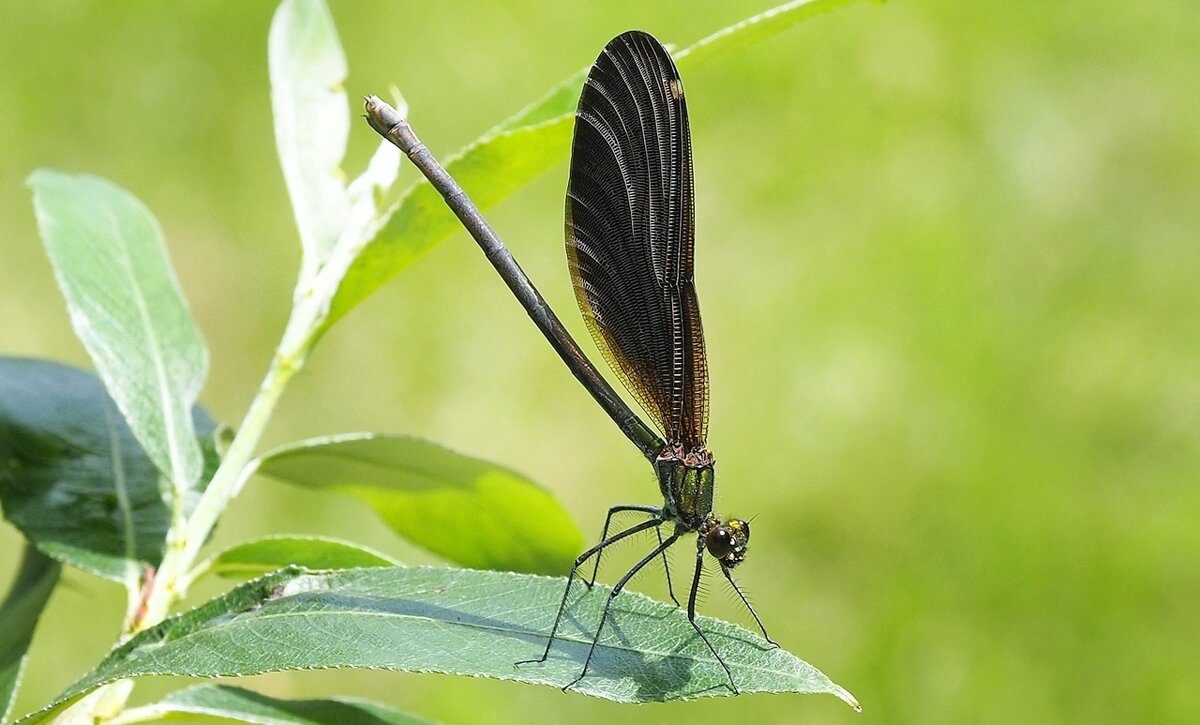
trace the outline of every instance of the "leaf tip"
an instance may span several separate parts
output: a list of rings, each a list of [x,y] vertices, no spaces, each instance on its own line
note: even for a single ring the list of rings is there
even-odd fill
[[[841,686],[834,684],[832,693],[847,704],[857,713],[862,713],[862,707],[855,697],[851,693]]]
[[[402,117],[408,118],[409,113],[409,109],[407,101],[397,85],[393,84],[389,86],[389,92],[393,100],[393,104]]]
[[[69,177],[68,173],[54,169],[48,168],[39,168],[32,171],[25,179],[25,185],[36,192],[50,182]]]
[[[38,179],[54,172],[48,169],[42,168],[38,168],[29,173],[25,180],[25,185],[32,187],[37,183]]]

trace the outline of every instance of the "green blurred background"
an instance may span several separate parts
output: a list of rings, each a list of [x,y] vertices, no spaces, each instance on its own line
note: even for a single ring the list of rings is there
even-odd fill
[[[942,723],[1195,722],[1200,716],[1200,202],[1200,6],[1191,0],[1113,3],[928,1],[853,5],[692,71],[687,81],[697,169],[698,280],[712,365],[711,444],[719,460],[719,510],[756,519],[753,556],[739,572],[775,638],[857,694],[865,710],[858,716],[832,697],[762,696],[628,707],[526,685],[432,675],[350,672],[271,675],[248,683],[277,697],[360,694],[443,721],[750,722]],[[105,175],[143,198],[161,220],[180,279],[213,353],[204,402],[220,419],[239,421],[280,335],[298,262],[298,242],[274,151],[265,56],[272,2],[137,2],[4,3],[0,13],[0,354],[47,357],[86,366],[36,235],[25,175],[41,165]],[[520,469],[558,494],[590,538],[613,502],[656,502],[650,470],[563,368],[465,234],[452,237],[331,331],[285,399],[266,442],[358,429],[414,433]],[[331,7],[349,58],[351,97],[400,86],[425,143],[445,156],[592,60],[609,37],[635,26],[682,45],[766,7],[766,2],[510,2],[334,2]],[[69,570],[42,623],[18,711],[31,709],[63,688],[108,650],[125,604],[118,587]],[[360,506],[259,480],[250,485],[217,532],[219,544],[270,532],[314,532],[351,537],[416,563],[430,558],[399,543]],[[569,327],[586,339],[568,284],[561,238],[565,163],[495,210],[491,219]],[[716,581],[702,610],[753,626]],[[348,170],[356,173],[376,142],[364,124],[353,129]],[[0,583],[12,576],[20,537],[0,525]],[[146,696],[178,684],[158,681],[138,688]],[[652,575],[641,588],[661,596]]]

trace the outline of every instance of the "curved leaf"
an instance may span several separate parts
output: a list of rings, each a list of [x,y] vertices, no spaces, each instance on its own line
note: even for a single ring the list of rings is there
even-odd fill
[[[721,53],[735,51],[759,42],[802,21],[827,13],[858,0],[792,0],[721,29],[672,55],[681,70],[704,64]]]
[[[532,181],[567,156],[573,125],[573,115],[589,65],[561,82],[543,97],[494,127],[470,145],[443,161],[448,171],[471,196],[477,207],[484,212]],[[422,179],[413,185],[386,214],[386,219],[341,280],[327,324],[331,324],[459,227],[457,221],[428,182]],[[827,12],[855,0],[794,0],[717,31],[691,46],[672,54],[681,70],[702,65],[723,51],[735,49],[761,40],[807,18]]]
[[[357,698],[334,698],[318,700],[287,700],[269,697],[249,690],[225,685],[201,684],[174,692],[158,703],[130,710],[109,722],[113,725],[168,718],[172,721],[243,722],[261,725],[427,725],[428,721],[381,704]]]
[[[459,227],[457,219],[446,208],[441,196],[427,181],[421,180],[410,187],[388,211],[383,222],[348,268],[335,293],[327,324],[331,324]],[[482,138],[447,160],[446,168],[469,193],[478,207],[487,210],[539,176],[564,157],[573,126],[571,117],[562,117],[544,123]]]
[[[290,565],[302,566],[311,569],[335,570],[362,567],[397,566],[399,562],[383,554],[357,544],[331,538],[311,536],[270,536],[240,543],[229,548],[214,557],[207,571],[228,578],[248,578],[262,575]]]
[[[720,53],[734,51],[761,41],[799,22],[834,10],[858,0],[793,0],[762,12],[719,30],[683,49],[672,52],[672,57],[681,72],[704,64]],[[554,87],[544,96],[520,111],[489,132],[488,136],[514,130],[523,126],[538,124],[565,114],[573,114],[590,66],[586,66]]]
[[[103,385],[95,374],[49,361],[0,357],[0,499],[5,517],[45,554],[99,576],[135,586],[144,566],[159,564],[171,515],[159,488],[159,473],[116,410]],[[208,467],[215,468],[217,455],[212,437],[216,426],[202,408],[193,409],[193,425],[206,438],[203,443]],[[184,510],[189,510],[201,488],[192,490]]]
[[[547,661],[515,667],[514,662],[540,656],[562,592],[563,579],[485,571],[400,567],[329,572],[281,571],[243,585],[218,598],[134,636],[44,710],[29,717],[32,722],[49,717],[98,686],[118,679],[151,675],[230,676],[309,668],[368,668],[470,675],[563,687],[579,676],[597,620],[610,591],[601,585],[573,600]],[[587,676],[573,686],[572,691],[620,702],[661,701],[728,694],[725,673],[690,625],[684,611],[632,592],[615,599]],[[696,620],[729,667],[741,692],[830,693],[856,707],[853,697],[812,666],[740,627],[707,617]]]
[[[26,545],[20,568],[7,596],[0,606],[0,665],[0,722],[6,722],[9,718],[27,657],[26,652],[43,609],[58,581],[61,567],[58,562],[44,555],[31,545]]]
[[[345,154],[350,122],[347,97],[342,85],[347,73],[346,61],[328,8],[322,0],[284,0],[272,19],[268,43],[269,69],[277,148],[305,254],[305,261],[315,263],[327,258],[342,231],[349,213],[349,204],[343,175],[339,167]]]
[[[202,472],[202,458],[190,415],[206,375],[208,360],[203,340],[189,312],[168,259],[159,223],[138,199],[112,183],[96,177],[41,170],[29,176],[40,234],[68,306],[74,329],[90,355],[102,380],[143,449],[178,491],[184,492],[195,484]]]
[[[399,535],[451,561],[470,567],[538,573],[563,573],[582,547],[582,537],[570,518],[549,492],[509,469],[452,451],[432,443],[412,437],[359,434],[307,440],[266,453],[259,464],[259,472],[289,483],[352,495],[364,501]]]

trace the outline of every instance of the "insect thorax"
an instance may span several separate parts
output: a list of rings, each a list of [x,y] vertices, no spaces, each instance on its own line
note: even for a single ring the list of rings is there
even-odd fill
[[[690,530],[698,530],[712,512],[715,474],[713,456],[704,447],[684,452],[680,446],[667,446],[655,461],[655,468],[664,502],[664,512]]]

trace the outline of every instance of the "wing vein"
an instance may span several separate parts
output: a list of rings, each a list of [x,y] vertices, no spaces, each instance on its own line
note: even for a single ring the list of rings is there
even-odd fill
[[[632,30],[612,40],[591,68],[578,108],[566,206],[567,253],[576,297],[590,332],[611,368],[671,443],[689,450],[704,448],[707,431],[708,382],[702,329],[693,281],[694,207],[690,133],[681,81],[667,51],[650,35]]]

